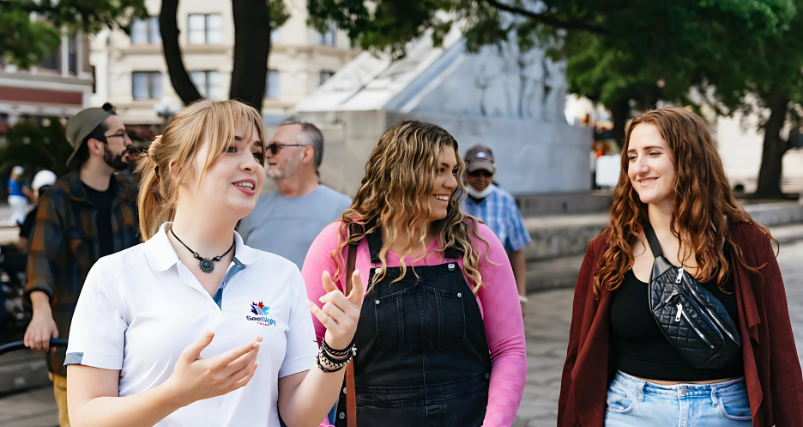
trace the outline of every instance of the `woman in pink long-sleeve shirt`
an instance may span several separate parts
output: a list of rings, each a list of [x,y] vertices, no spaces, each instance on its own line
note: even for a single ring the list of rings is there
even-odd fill
[[[344,291],[349,242],[356,245],[355,269],[370,280],[365,281],[366,293],[355,342],[358,351],[354,359],[358,427],[393,426],[511,426],[521,400],[527,370],[522,317],[515,280],[504,248],[489,228],[461,212],[459,206],[466,193],[457,179],[465,168],[457,154],[458,144],[445,130],[428,123],[409,121],[393,126],[383,135],[370,157],[362,187],[341,220],[326,227],[311,246],[302,271],[310,300],[320,306],[319,298],[325,293],[320,281],[325,272],[332,275],[337,286]],[[346,426],[346,393],[341,393],[335,420],[337,426]],[[319,342],[326,328],[313,318]]]

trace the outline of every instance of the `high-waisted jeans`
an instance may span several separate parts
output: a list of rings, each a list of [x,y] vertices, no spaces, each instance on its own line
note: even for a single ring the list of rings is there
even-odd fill
[[[680,384],[669,386],[660,385],[642,380],[619,371],[608,388],[605,427],[618,427],[668,426],[677,427],[714,427],[749,426],[753,424],[744,377],[712,384]]]

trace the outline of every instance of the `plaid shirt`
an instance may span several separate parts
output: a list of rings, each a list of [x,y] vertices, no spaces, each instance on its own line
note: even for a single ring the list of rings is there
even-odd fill
[[[96,222],[97,210],[87,198],[80,176],[80,171],[76,169],[58,180],[40,199],[29,254],[25,297],[30,303],[30,292],[41,291],[49,296],[54,320],[57,326],[60,338],[68,338],[71,319],[84,282],[90,269],[99,258],[100,246]],[[136,213],[136,189],[132,180],[115,175],[109,187],[116,192],[111,206],[113,242],[115,253],[139,243],[138,220]],[[49,369],[59,375],[67,375],[63,365],[65,349],[60,348],[54,353],[48,353]]]
[[[462,204],[462,208],[465,213],[480,219],[494,232],[507,251],[519,251],[531,240],[528,230],[524,226],[522,217],[512,195],[498,186],[493,186],[493,191],[479,203],[467,196]]]

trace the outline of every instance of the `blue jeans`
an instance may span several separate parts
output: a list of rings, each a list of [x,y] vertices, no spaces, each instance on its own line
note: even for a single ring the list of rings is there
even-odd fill
[[[682,384],[667,386],[651,383],[631,376],[619,371],[608,388],[605,427],[641,427],[645,426],[710,427],[752,426],[751,412],[744,377],[712,384]]]

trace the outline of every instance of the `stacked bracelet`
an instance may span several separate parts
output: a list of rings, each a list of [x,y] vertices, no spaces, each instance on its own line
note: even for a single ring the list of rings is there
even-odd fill
[[[338,356],[340,357],[345,356],[352,351],[353,343],[348,345],[345,349],[341,350],[336,350],[329,346],[324,339],[321,347],[328,353],[333,356]]]
[[[326,373],[339,371],[348,364],[354,355],[356,355],[356,348],[353,343],[343,350],[334,350],[323,340],[316,362],[319,369]],[[343,359],[337,359],[332,356],[347,356]]]

